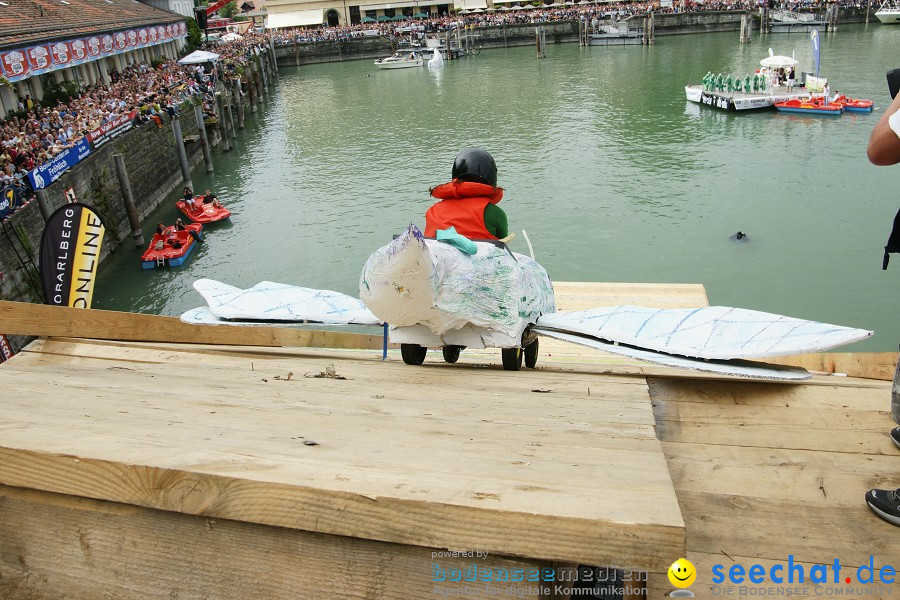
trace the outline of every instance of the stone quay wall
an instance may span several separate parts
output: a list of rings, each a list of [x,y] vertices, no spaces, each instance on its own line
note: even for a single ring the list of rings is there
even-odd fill
[[[299,43],[276,46],[276,58],[279,65],[290,66],[350,60],[374,59],[391,55],[394,47],[389,38],[379,36],[355,38],[339,42],[335,41]],[[578,21],[561,21],[536,24],[517,24],[488,27],[477,27],[473,29],[474,37],[473,48],[483,49],[534,45],[536,28],[541,27],[545,28],[547,44],[578,42]],[[658,13],[654,15],[654,32],[656,36],[734,31],[739,31],[742,17],[747,11],[716,11],[697,13]],[[838,25],[865,22],[866,10],[857,8],[844,8],[840,11]],[[625,19],[634,27],[645,27],[645,15],[635,15]],[[754,22],[754,32],[759,33],[759,11],[751,11]],[[870,15],[870,21],[875,22],[874,8]]]
[[[133,193],[135,204],[142,220],[166,199],[175,199],[173,194],[181,187],[182,179],[172,128],[168,117],[164,117],[163,128],[158,128],[154,122],[144,123],[102,146],[81,162],[68,170],[55,182],[45,189],[51,212],[66,203],[65,190],[71,187],[77,199],[95,208],[105,223],[107,230],[102,248],[101,261],[122,243],[132,243],[131,231],[113,157],[122,153]],[[0,234],[0,271],[4,272],[0,284],[0,297],[12,300],[41,302],[38,270],[40,245],[44,221],[36,198],[7,219]],[[197,135],[198,129],[193,108],[181,110],[179,120],[184,137]],[[202,160],[202,151],[199,142],[184,144],[192,165]]]
[[[163,126],[159,129],[154,122],[143,123],[101,146],[81,162],[68,170],[45,190],[51,213],[66,203],[65,190],[71,187],[78,201],[92,206],[100,215],[107,227],[101,251],[100,269],[110,253],[122,244],[134,244],[113,156],[122,153],[136,207],[145,232],[156,228],[148,228],[143,220],[163,202],[174,201],[181,196],[182,176],[171,119],[163,115]],[[44,223],[38,200],[34,199],[0,224],[0,299],[42,303],[39,267],[40,246]],[[261,102],[270,94],[262,94],[261,69],[265,69],[270,87],[274,81],[268,53],[256,58],[243,77],[245,116],[250,116],[249,99]],[[193,105],[185,104],[180,111],[179,119],[189,164],[193,167],[203,161],[202,147],[199,139],[199,127]],[[224,114],[219,114],[219,128],[208,128],[207,133],[211,147],[221,145]],[[16,349],[24,346],[24,339],[17,336],[10,339]],[[223,93],[223,98],[229,106],[231,94]],[[141,268],[136,258],[135,269]]]

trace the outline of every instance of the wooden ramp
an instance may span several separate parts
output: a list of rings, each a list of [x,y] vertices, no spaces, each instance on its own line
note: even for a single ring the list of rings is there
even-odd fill
[[[177,594],[223,598],[272,597],[339,598],[424,598],[465,589],[467,597],[499,597],[495,588],[515,588],[514,597],[565,598],[555,587],[514,575],[532,568],[570,574],[572,565],[614,566],[633,570],[660,571],[685,550],[683,522],[656,430],[646,382],[642,377],[602,377],[582,367],[564,374],[551,368],[510,373],[501,370],[499,357],[471,356],[465,364],[449,365],[431,359],[420,369],[403,365],[396,352],[384,363],[376,351],[268,348],[53,338],[38,340],[0,368],[0,380],[7,400],[0,404],[0,582],[0,597],[55,596],[65,590],[77,597],[159,597]],[[91,311],[91,336],[102,335],[104,311]],[[43,318],[31,324],[34,332],[62,327]],[[127,325],[128,316],[116,315],[117,331],[138,331]],[[66,311],[68,328],[76,327],[80,311]],[[447,556],[448,551],[482,553],[474,556]],[[4,303],[0,315],[10,315],[16,307]],[[147,335],[162,336],[163,326]]]
[[[649,573],[649,598],[661,598],[672,590],[664,573],[675,559],[685,556],[698,567],[695,596],[760,597],[759,589],[714,587],[712,567],[785,564],[788,556],[808,567],[840,561],[855,568],[873,556],[874,565],[900,567],[895,528],[870,513],[862,498],[867,488],[900,486],[896,450],[889,441],[888,382],[819,375],[803,385],[748,382],[661,367],[543,339],[537,371],[503,372],[498,351],[464,352],[460,364],[447,365],[432,351],[421,368],[403,365],[395,351],[382,363],[379,337],[300,331],[270,334],[229,327],[198,328],[200,344],[175,344],[171,319],[0,303],[0,330],[67,337],[40,339],[0,368],[4,402],[0,404],[0,597],[374,598],[493,597],[569,598],[566,586],[544,585],[547,572],[558,580],[571,575],[573,565],[607,565]],[[616,303],[673,307],[707,305],[702,286],[555,283],[561,311]],[[807,363],[884,373],[891,361],[880,355],[873,363],[848,354],[843,359],[806,358]],[[361,350],[263,347],[328,343]],[[892,598],[893,587],[843,597]],[[244,334],[255,347],[231,345]]]
[[[697,582],[689,588],[700,598],[721,597],[738,598],[785,597],[789,587],[791,597],[898,598],[897,584],[882,584],[877,578],[882,566],[900,567],[900,548],[897,544],[898,528],[878,518],[866,505],[863,495],[871,488],[894,489],[900,486],[900,453],[887,435],[894,424],[889,415],[891,383],[840,377],[817,377],[812,385],[790,385],[667,379],[649,379],[657,425],[686,524],[688,559],[698,568]],[[805,570],[805,580],[779,584],[769,578],[771,567],[781,565],[776,575],[787,574],[788,556]],[[726,577],[733,567],[743,568],[745,579],[753,565],[761,565],[765,572],[764,583],[734,583]],[[651,575],[649,598],[661,598],[674,589],[664,574]],[[873,557],[877,583],[860,584],[856,571]],[[818,584],[809,579],[814,565],[827,565],[827,584]],[[713,581],[713,566],[718,565],[726,579]],[[836,582],[832,566],[837,559],[843,568]]]

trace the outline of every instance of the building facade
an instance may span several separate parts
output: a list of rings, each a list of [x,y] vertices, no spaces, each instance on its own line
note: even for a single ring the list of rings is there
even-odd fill
[[[110,83],[110,73],[139,62],[148,63],[155,57],[177,58],[187,36],[185,17],[129,0],[5,0],[0,5],[0,91],[0,117],[18,109],[19,101],[29,97],[38,101],[44,96],[44,85],[49,78],[91,85],[99,82]]]
[[[395,2],[387,2],[376,0],[267,0],[266,7],[268,14],[265,26],[269,29],[323,25],[331,27],[357,24],[365,22],[394,20],[403,17],[439,17],[447,15],[456,10],[486,9],[488,5],[486,0],[454,0],[450,3],[446,0],[402,0]]]

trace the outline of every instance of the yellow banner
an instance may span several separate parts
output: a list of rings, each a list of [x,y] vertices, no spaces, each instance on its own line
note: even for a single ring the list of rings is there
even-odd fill
[[[91,308],[93,290],[100,256],[100,250],[105,230],[99,217],[87,207],[82,207],[80,224],[74,250],[75,254],[72,269],[68,307]]]

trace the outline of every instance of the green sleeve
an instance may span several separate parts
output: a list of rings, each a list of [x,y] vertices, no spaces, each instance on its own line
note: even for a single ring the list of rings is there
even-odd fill
[[[508,226],[507,217],[504,211],[496,205],[490,203],[485,206],[484,213],[484,220],[486,228],[491,234],[498,238],[505,238],[508,234]]]

